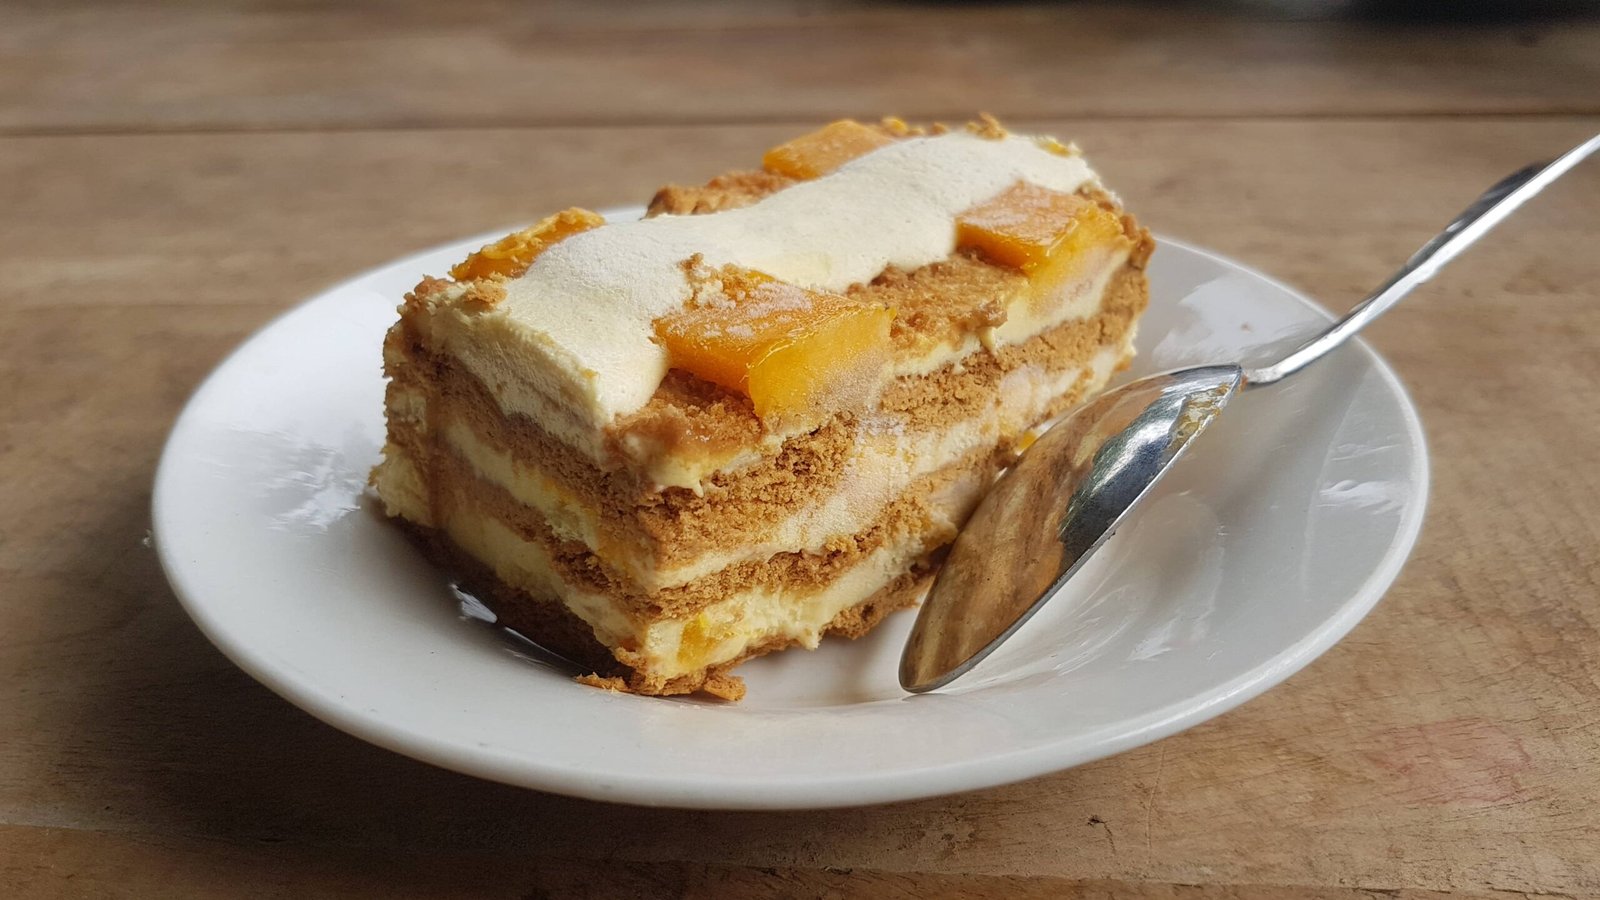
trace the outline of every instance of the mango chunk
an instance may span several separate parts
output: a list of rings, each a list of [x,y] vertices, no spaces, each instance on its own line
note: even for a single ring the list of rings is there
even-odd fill
[[[852,120],[840,120],[769,150],[763,157],[763,166],[768,172],[802,180],[817,178],[864,154],[894,142],[894,138],[882,131]]]
[[[1035,279],[1048,279],[1067,270],[1091,248],[1127,241],[1120,215],[1081,195],[1054,191],[1020,181],[1002,194],[961,214],[957,219],[957,245],[976,249],[993,262],[1018,269]]]
[[[666,315],[655,322],[656,337],[669,353],[669,365],[747,396],[762,419],[817,412],[865,399],[867,386],[888,361],[891,308],[867,304],[839,295],[812,292],[750,272],[744,279],[724,281],[725,296]]]
[[[519,276],[527,270],[537,256],[549,247],[570,236],[603,225],[605,219],[598,214],[581,208],[570,208],[549,217],[528,228],[513,233],[475,252],[450,270],[451,278],[459,282],[479,279],[497,275],[510,278]]]
[[[712,624],[704,613],[700,613],[688,621],[683,628],[677,653],[677,662],[686,669],[700,668],[712,661],[710,657],[719,646],[734,636],[734,630],[728,623]]]

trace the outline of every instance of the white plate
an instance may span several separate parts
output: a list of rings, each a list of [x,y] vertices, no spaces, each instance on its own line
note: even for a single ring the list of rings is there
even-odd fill
[[[898,690],[894,668],[912,616],[902,612],[861,641],[827,640],[818,652],[788,651],[741,666],[749,697],[736,705],[613,694],[581,686],[478,619],[362,492],[383,436],[380,342],[400,297],[424,273],[441,271],[500,232],[411,256],[340,285],[284,315],[247,341],[198,390],[173,429],[155,481],[154,524],[161,560],[180,600],[210,639],[247,672],[314,716],[379,745],[445,767],[517,785],[611,801],[710,808],[808,808],[885,802],[992,786],[1076,765],[1166,736],[1220,714],[1282,681],[1335,643],[1373,606],[1396,575],[1420,528],[1427,489],[1427,457],[1417,416],[1395,376],[1368,347],[1356,344],[1281,386],[1240,396],[1159,491],[1078,580],[978,669],[940,694],[910,697]],[[1152,303],[1142,326],[1135,375],[1192,363],[1231,361],[1264,344],[1282,343],[1325,323],[1325,313],[1288,288],[1229,261],[1172,240],[1162,240],[1151,267]]]

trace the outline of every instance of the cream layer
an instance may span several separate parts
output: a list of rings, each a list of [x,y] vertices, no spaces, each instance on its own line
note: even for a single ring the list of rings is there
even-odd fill
[[[1053,371],[1030,365],[1005,376],[1000,402],[989,415],[934,432],[910,430],[902,417],[885,415],[863,421],[857,435],[857,452],[835,489],[756,532],[735,550],[705,553],[690,562],[668,567],[658,565],[648,547],[634,547],[604,539],[599,517],[590,505],[545,473],[535,460],[520,459],[486,442],[457,417],[446,416],[437,437],[486,481],[505,490],[518,502],[538,511],[558,536],[581,543],[644,590],[653,591],[681,585],[741,562],[764,560],[782,552],[820,552],[832,539],[864,531],[911,483],[1033,427],[1056,400],[1075,392],[1085,396],[1101,388],[1120,363],[1131,355],[1131,333],[1126,344],[1103,348],[1083,366]],[[419,392],[407,391],[406,405],[413,409],[427,401]]]
[[[932,499],[936,515],[923,532],[905,534],[862,559],[826,584],[805,587],[763,586],[730,593],[726,598],[682,617],[639,622],[605,596],[573,587],[557,572],[544,546],[521,536],[497,518],[468,504],[452,504],[432,526],[441,530],[465,552],[489,567],[502,582],[540,598],[556,598],[591,627],[597,640],[608,648],[629,647],[627,664],[645,673],[671,678],[737,659],[749,650],[781,639],[814,649],[828,624],[905,573],[934,547],[949,539],[982,485],[971,484]],[[418,523],[428,520],[426,505],[412,505],[425,496],[416,469],[403,449],[392,445],[385,452],[392,455],[384,477],[395,490],[385,495],[393,512]]]

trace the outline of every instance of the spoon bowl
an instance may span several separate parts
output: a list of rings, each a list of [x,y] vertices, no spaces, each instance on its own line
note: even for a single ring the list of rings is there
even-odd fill
[[[1152,375],[1108,391],[1062,418],[1040,437],[994,487],[957,538],[936,579],[931,595],[962,596],[962,603],[927,603],[915,624],[901,662],[900,682],[909,692],[924,692],[943,686],[972,668],[1032,616],[1114,532],[1138,500],[1207,426],[1243,385],[1243,369],[1236,365],[1218,365]],[[1010,539],[996,543],[992,538],[1003,530]],[[1027,528],[1008,528],[1008,523],[1029,523]]]

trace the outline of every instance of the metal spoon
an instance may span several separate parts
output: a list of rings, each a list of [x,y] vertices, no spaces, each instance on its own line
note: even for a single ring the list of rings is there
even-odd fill
[[[1084,565],[1147,492],[1241,388],[1273,384],[1331,352],[1437,272],[1516,209],[1600,147],[1598,135],[1551,162],[1526,167],[1491,187],[1438,235],[1416,252],[1390,281],[1325,331],[1271,366],[1247,369],[1237,364],[1205,366],[1146,377],[1107,392],[1066,416],[1036,441],[990,491],[957,538],[917,618],[901,660],[899,678],[906,691],[925,692],[940,688],[968,671],[1008,638]]]

